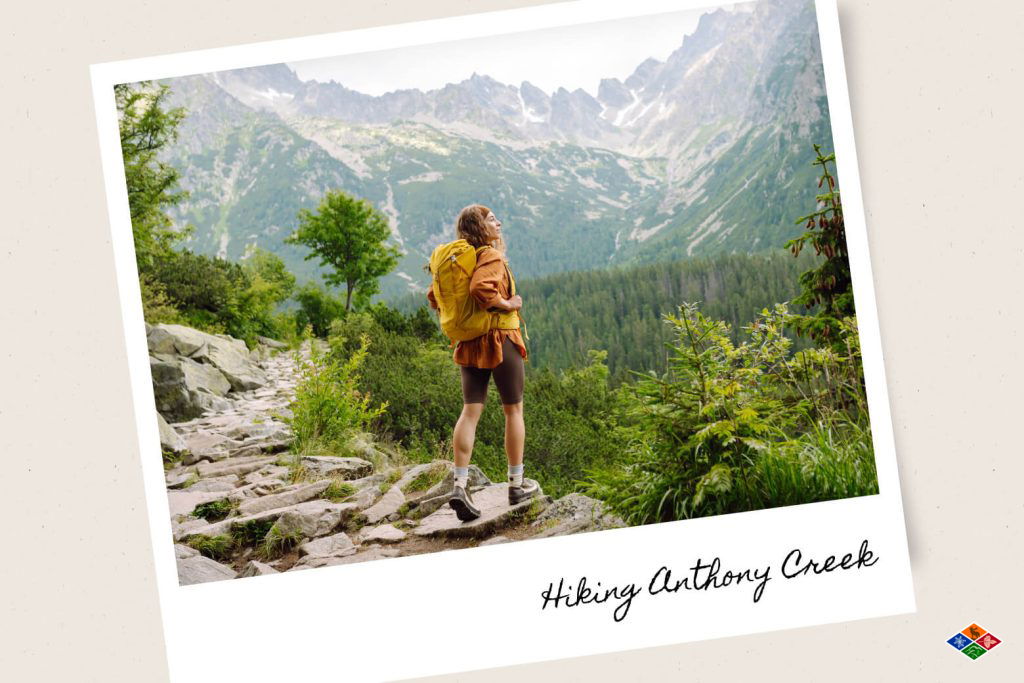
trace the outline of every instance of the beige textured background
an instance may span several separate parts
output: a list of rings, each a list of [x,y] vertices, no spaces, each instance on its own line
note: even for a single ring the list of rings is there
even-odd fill
[[[1024,668],[1021,570],[1024,509],[1021,433],[1024,236],[1017,202],[1024,191],[1022,117],[1024,3],[991,0],[839,1],[919,612],[915,615],[817,627],[431,679],[472,681],[775,680],[1010,680]],[[162,681],[167,677],[142,490],[87,67],[92,63],[534,4],[537,0],[331,2],[105,0],[93,3],[21,2],[6,10],[0,45],[3,159],[0,174],[4,210],[0,238],[0,506],[3,558],[0,564],[0,670],[6,680]],[[974,619],[1006,642],[975,663],[954,652],[943,640]],[[344,666],[332,670],[324,656],[325,680],[344,678]],[[494,637],[517,641],[496,622]],[[395,649],[414,632],[396,630]]]

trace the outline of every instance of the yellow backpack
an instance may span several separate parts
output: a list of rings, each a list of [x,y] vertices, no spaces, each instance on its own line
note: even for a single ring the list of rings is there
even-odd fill
[[[520,329],[520,317],[516,311],[485,310],[470,294],[470,280],[477,263],[478,254],[488,246],[475,248],[462,238],[453,242],[440,245],[434,249],[429,262],[429,269],[432,275],[434,296],[438,304],[441,329],[452,342],[466,341],[480,336],[493,329]],[[510,296],[515,296],[515,281],[506,265],[511,285]]]

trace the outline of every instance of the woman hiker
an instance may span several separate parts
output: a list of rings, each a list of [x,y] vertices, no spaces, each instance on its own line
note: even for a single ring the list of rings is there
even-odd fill
[[[463,408],[453,432],[455,479],[453,493],[449,503],[461,521],[470,521],[479,517],[481,512],[474,504],[467,490],[468,472],[478,422],[484,407],[490,380],[492,375],[501,400],[505,416],[505,447],[508,463],[508,504],[514,505],[538,495],[538,482],[523,477],[525,426],[523,415],[524,362],[527,352],[519,327],[518,311],[522,308],[522,298],[514,292],[514,281],[508,268],[502,236],[502,224],[488,207],[475,204],[462,209],[456,223],[457,241],[437,248],[430,261],[435,280],[426,294],[431,307],[441,312],[442,328],[450,332],[454,323],[445,328],[445,308],[463,307],[462,322],[470,318],[468,332],[459,329],[449,337],[460,337],[452,358],[461,368]],[[435,293],[435,285],[441,282],[438,275],[445,267],[451,268],[455,277],[468,276],[468,301],[458,302],[459,292],[465,293],[465,279],[455,294]],[[475,251],[475,266],[470,271],[461,267],[460,262],[471,263]],[[476,332],[483,334],[465,339]]]

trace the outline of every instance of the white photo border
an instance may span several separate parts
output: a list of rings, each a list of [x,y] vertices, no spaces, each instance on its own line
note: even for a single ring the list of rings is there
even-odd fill
[[[583,0],[571,2],[100,64],[90,67],[147,507],[171,679],[176,681],[252,679],[275,680],[325,674],[348,680],[395,679],[573,657],[742,634],[914,612],[915,605],[854,137],[835,0],[815,0],[838,175],[842,183],[845,221],[880,491],[878,495],[494,546],[183,587],[178,584],[139,289],[113,93],[113,84],[312,59],[636,16],[717,6],[704,0]],[[541,591],[560,581],[643,586],[662,565],[682,574],[698,558],[721,557],[723,569],[771,566],[775,573],[787,552],[798,547],[808,558],[855,553],[865,539],[878,559],[876,566],[790,580],[774,574],[755,604],[746,585],[711,591],[637,596],[624,620],[614,621],[612,604],[542,609]],[[470,626],[455,629],[451,617],[456,613]]]

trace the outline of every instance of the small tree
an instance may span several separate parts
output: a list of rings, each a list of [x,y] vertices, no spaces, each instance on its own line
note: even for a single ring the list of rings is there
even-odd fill
[[[399,253],[397,248],[383,244],[390,234],[387,218],[366,201],[351,196],[341,191],[330,191],[325,196],[315,213],[303,208],[299,213],[299,228],[284,241],[290,244],[301,244],[311,249],[305,260],[319,257],[321,267],[331,266],[334,270],[323,278],[331,286],[346,285],[345,312],[351,311],[354,297],[357,304],[366,303],[379,290],[378,278],[388,273],[397,265]]]
[[[153,87],[149,81],[136,84],[118,84],[114,86],[115,101],[119,117],[119,129],[137,263],[140,273],[147,273],[158,258],[168,252],[172,244],[187,235],[189,231],[175,231],[171,220],[164,211],[186,198],[188,193],[177,188],[180,177],[178,170],[157,158],[160,152],[178,137],[178,127],[186,115],[184,107],[165,109],[170,90],[166,85]]]
[[[819,266],[802,274],[799,280],[803,292],[792,301],[809,309],[818,305],[818,312],[812,315],[792,316],[791,320],[797,332],[810,337],[816,341],[835,342],[841,328],[840,320],[855,314],[842,205],[834,175],[829,171],[828,164],[836,162],[834,152],[823,157],[820,145],[814,144],[817,159],[812,163],[823,170],[818,182],[818,188],[825,187],[825,192],[815,196],[820,208],[798,219],[795,223],[805,225],[805,233],[785,243],[785,247],[796,257],[809,242],[815,253],[824,257]]]

